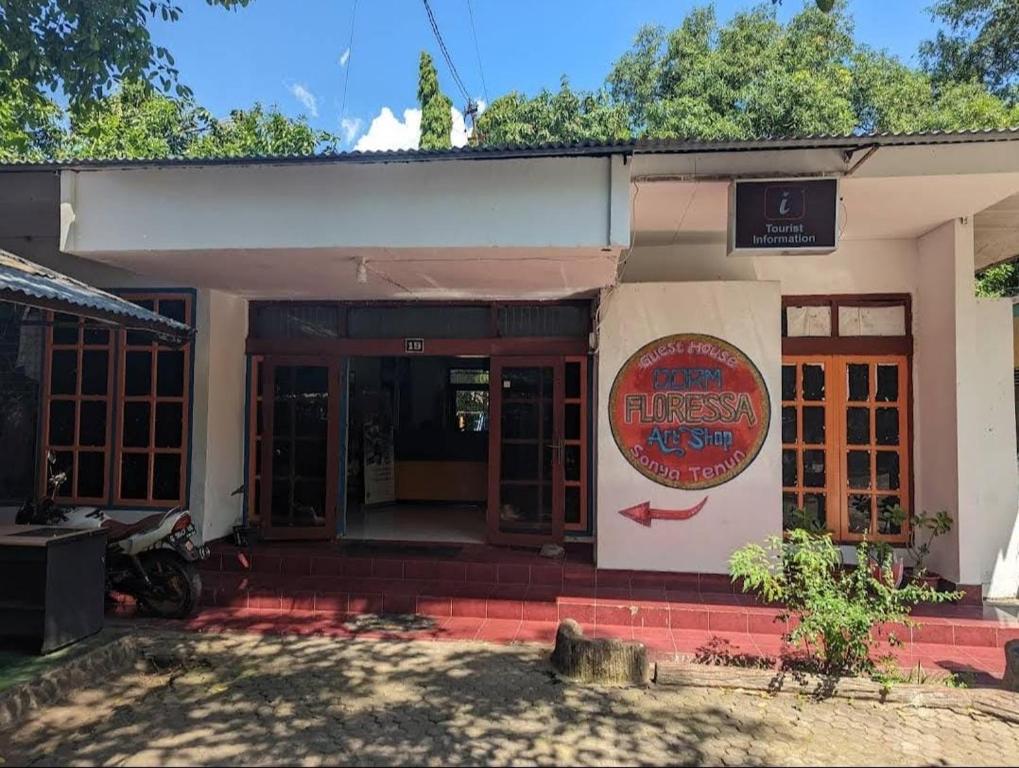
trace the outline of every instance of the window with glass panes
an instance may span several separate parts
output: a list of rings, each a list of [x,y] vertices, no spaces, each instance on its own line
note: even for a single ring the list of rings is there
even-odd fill
[[[161,344],[153,334],[137,331],[126,331],[122,336],[120,355],[120,388],[118,400],[118,458],[115,475],[115,503],[124,505],[163,506],[183,503],[186,477],[186,442],[190,379],[190,345],[172,347]],[[190,318],[190,296],[173,294],[130,295],[131,302],[186,324]]]
[[[248,414],[248,458],[246,492],[247,504],[247,520],[253,524],[259,520],[260,513],[262,434],[262,409],[263,393],[262,370],[263,356],[252,356],[250,360],[250,368]]]
[[[70,315],[49,313],[44,364],[42,442],[42,495],[52,492],[59,501],[102,504],[109,500],[109,469],[112,456],[111,422],[114,387],[114,331]]]
[[[190,344],[179,348],[162,345],[152,333],[109,329],[68,315],[50,313],[51,324],[46,334],[42,455],[47,470],[43,475],[46,484],[59,475],[65,476],[56,498],[64,502],[150,507],[168,507],[185,503],[188,422],[190,397]],[[169,317],[191,324],[191,295],[160,293],[139,295],[125,294],[126,299]]]
[[[809,302],[790,296],[784,299],[782,389],[782,441],[783,521],[786,528],[802,523],[800,515],[831,530],[842,541],[875,540],[902,542],[908,538],[908,515],[911,508],[910,431],[909,409],[911,340],[908,333],[909,299],[882,297],[869,306],[866,297],[809,297]]]
[[[563,452],[564,480],[564,527],[566,531],[578,533],[586,532],[589,526],[588,493],[588,357],[567,357],[564,362],[564,429]]]

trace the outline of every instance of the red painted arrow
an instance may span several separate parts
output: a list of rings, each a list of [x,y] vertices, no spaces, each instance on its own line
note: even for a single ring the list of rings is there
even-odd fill
[[[620,510],[620,514],[646,527],[650,527],[653,519],[667,520],[685,520],[691,518],[701,511],[709,498],[705,497],[701,502],[691,508],[674,510],[655,509],[651,507],[650,502],[645,502]]]

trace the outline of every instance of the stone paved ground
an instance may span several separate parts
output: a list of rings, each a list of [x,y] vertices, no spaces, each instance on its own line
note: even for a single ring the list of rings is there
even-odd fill
[[[836,700],[818,703],[787,696],[772,697],[702,689],[591,688],[560,683],[550,674],[544,649],[536,647],[345,640],[317,637],[159,635],[160,657],[150,671],[130,670],[78,693],[66,704],[45,709],[12,733],[0,733],[0,753],[8,765],[114,764],[118,765],[315,764],[678,764],[1014,764],[1019,758],[1019,727],[985,716]]]

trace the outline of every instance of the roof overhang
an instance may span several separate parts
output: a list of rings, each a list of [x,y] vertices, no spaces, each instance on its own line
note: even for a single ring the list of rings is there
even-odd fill
[[[621,156],[481,159],[468,163],[399,163],[380,165],[341,163],[158,166],[61,170],[61,251],[163,281],[225,290],[248,298],[339,299],[555,299],[589,295],[614,282],[620,255],[630,242],[630,187],[628,170]]]
[[[685,143],[681,148],[665,141],[639,149],[631,161],[634,203],[634,241],[640,245],[696,245],[716,249],[724,240],[727,227],[727,190],[732,179],[831,176],[841,178],[842,214],[842,240],[914,239],[955,217],[974,217],[976,270],[1019,253],[1019,131],[981,133],[805,139],[750,142],[717,142]]]
[[[170,344],[184,344],[193,334],[193,330],[188,326],[138,306],[124,299],[70,277],[42,267],[6,251],[0,250],[0,300],[23,305],[70,314],[101,322],[132,329],[148,331]]]

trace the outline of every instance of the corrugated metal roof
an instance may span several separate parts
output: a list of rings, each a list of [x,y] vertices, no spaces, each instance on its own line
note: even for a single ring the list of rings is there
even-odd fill
[[[134,159],[71,159],[38,163],[22,162],[0,164],[0,170],[83,169],[98,168],[281,164],[307,164],[340,162],[371,163],[420,162],[451,160],[476,160],[579,156],[586,157],[622,154],[688,153],[812,149],[818,148],[851,149],[870,146],[904,146],[1019,141],[1018,128],[969,131],[946,131],[766,137],[734,140],[707,140],[695,138],[635,139],[606,142],[548,143],[534,145],[514,144],[471,146],[441,150],[395,150],[328,152],[319,154],[197,158],[181,157]]]
[[[138,306],[122,298],[24,259],[4,250],[0,250],[0,300],[63,312],[130,328],[150,331],[173,343],[183,343],[193,334],[192,329],[188,326]]]
[[[845,135],[822,134],[803,136],[771,137],[741,140],[655,139],[642,139],[636,142],[635,152],[639,154],[712,152],[717,151],[746,151],[825,148],[844,149],[854,149],[873,146],[909,146],[1019,141],[1019,127],[1007,129],[993,129],[969,131],[892,132]]]
[[[581,156],[586,157],[633,153],[634,141],[628,140],[616,142],[549,143],[536,145],[511,144],[461,147],[442,150],[422,150],[418,149],[332,152],[301,155],[274,155],[194,158],[188,157],[104,159],[69,159],[58,161],[0,163],[0,170],[88,169],[93,168],[202,166],[215,165],[272,165],[350,162],[367,164],[374,163],[420,162],[450,160],[478,160]]]

